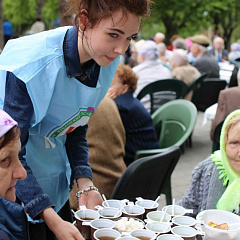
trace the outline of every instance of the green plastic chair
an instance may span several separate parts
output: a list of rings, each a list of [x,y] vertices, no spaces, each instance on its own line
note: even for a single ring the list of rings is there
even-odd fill
[[[194,104],[187,100],[181,99],[177,99],[166,103],[153,113],[152,116],[153,121],[159,140],[159,146],[162,152],[168,149],[173,146],[179,146],[184,153],[184,144],[192,132],[195,126],[197,118],[197,110]]]
[[[188,86],[185,93],[184,92],[183,97],[184,99],[186,95],[191,91],[193,91],[193,96],[192,94],[191,102],[193,102],[195,104],[197,98],[198,92],[200,88],[202,83],[206,77],[208,75],[205,73],[203,73],[190,84]],[[191,133],[187,141],[187,142],[190,148],[191,146],[192,148],[192,133]]]
[[[141,90],[137,96],[138,99],[140,100],[147,95],[150,95],[151,108],[150,112],[151,114],[155,111],[161,106],[167,102],[172,100],[179,99],[183,98],[183,96],[187,89],[187,85],[182,81],[175,79],[164,79],[162,80],[158,80],[151,83],[147,85]]]

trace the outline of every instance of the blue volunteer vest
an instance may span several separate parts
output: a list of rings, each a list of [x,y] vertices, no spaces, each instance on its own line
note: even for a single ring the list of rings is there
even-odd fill
[[[0,57],[0,104],[3,104],[4,98],[6,75],[6,71],[12,72],[25,83],[34,108],[34,115],[31,120],[30,134],[28,143],[26,147],[26,160],[38,182],[44,191],[51,199],[56,206],[54,211],[58,212],[66,202],[69,196],[69,190],[71,170],[65,148],[66,134],[72,132],[76,127],[85,125],[105,95],[110,85],[118,64],[119,58],[115,60],[107,67],[101,67],[96,88],[88,87],[75,79],[67,76],[63,55],[63,51],[62,47],[65,34],[69,27],[62,27],[56,29],[25,37],[9,41]]]

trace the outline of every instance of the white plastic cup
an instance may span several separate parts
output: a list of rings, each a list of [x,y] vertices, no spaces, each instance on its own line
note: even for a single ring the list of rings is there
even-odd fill
[[[125,235],[127,236],[122,236],[116,239],[119,240],[139,240],[139,239],[131,236],[129,235]]]
[[[97,219],[90,222],[91,232],[91,238],[94,239],[94,232],[99,229],[108,228],[114,228],[116,223],[114,221],[107,219],[103,219],[99,218],[101,219]]]
[[[195,238],[198,233],[198,231],[194,228],[186,226],[176,226],[172,228],[171,231],[174,235],[177,235],[181,237],[185,240],[195,240]]]
[[[196,225],[197,221],[195,218],[188,216],[174,216],[172,220],[173,226],[185,226],[194,227]]]
[[[143,199],[141,200],[136,201],[135,205],[136,203],[136,205],[144,208],[145,210],[145,212],[143,218],[144,220],[146,217],[147,213],[154,211],[156,211],[159,205],[158,203],[153,200]]]
[[[165,210],[167,207],[166,213],[167,213],[173,217],[183,215],[186,213],[186,209],[181,206],[177,205],[168,205],[164,207],[163,207],[162,211],[166,211]]]
[[[91,221],[99,218],[99,213],[96,211],[89,209],[84,209],[80,210],[77,210],[79,211],[75,212],[74,216],[76,220],[76,225],[78,229],[81,233],[84,238],[87,239],[91,239],[91,230],[90,225],[84,225],[83,223],[89,222]]]
[[[162,234],[164,235],[159,235],[157,238],[157,240],[183,240],[183,238],[179,236],[171,234]]]
[[[165,213],[162,211],[152,211],[154,212],[150,212],[146,215],[147,219],[147,220],[152,221],[160,222],[162,219],[162,222],[169,222],[171,220],[171,216],[167,213]]]
[[[133,237],[135,237],[141,240],[145,239],[154,240],[156,238],[156,234],[152,231],[145,229],[137,229],[139,230],[134,230],[129,234]]]
[[[144,212],[145,214],[145,209],[142,207],[135,205],[126,205],[128,206],[124,206],[122,210],[122,215],[125,217],[131,217],[138,218],[142,220],[143,218]]]
[[[107,207],[111,207],[119,209],[122,209],[125,204],[119,200],[114,199],[111,199],[103,201],[102,205],[106,208]]]
[[[121,217],[122,213],[122,211],[116,208],[110,207],[105,207],[107,208],[102,208],[98,210],[98,212],[100,216],[100,217],[104,218],[111,219],[113,220],[118,218]]]
[[[104,229],[99,229],[94,232],[94,239],[99,240],[103,240],[116,239],[120,237],[122,235],[119,232],[111,228],[102,228]]]
[[[160,222],[150,222],[146,224],[146,229],[147,229],[154,232],[155,233],[159,235],[160,234],[165,234],[170,232],[171,230],[171,228],[170,223]]]

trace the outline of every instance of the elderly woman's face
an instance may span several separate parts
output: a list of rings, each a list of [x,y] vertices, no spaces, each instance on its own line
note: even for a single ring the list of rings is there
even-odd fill
[[[236,173],[240,174],[240,128],[239,123],[238,125],[234,125],[229,129],[228,134],[226,146],[226,153],[229,163],[233,170],[235,170]]]
[[[12,201],[15,201],[16,196],[15,195],[15,186],[18,179],[24,179],[26,176],[26,172],[18,158],[18,154],[20,150],[21,144],[19,138],[17,139],[12,141],[0,149],[0,196]]]

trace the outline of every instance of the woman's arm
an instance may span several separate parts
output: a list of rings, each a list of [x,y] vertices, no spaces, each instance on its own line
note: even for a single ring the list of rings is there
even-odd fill
[[[89,186],[93,186],[92,177],[92,171],[89,162],[89,155],[88,144],[86,139],[87,125],[83,126],[80,126],[72,132],[67,135],[66,148],[68,156],[72,170],[73,179],[77,179],[78,186],[79,190],[83,190],[89,187]],[[102,199],[100,193],[94,190],[90,190],[87,195],[81,194],[79,201],[79,205],[84,205],[88,208],[93,208],[97,205],[102,205]]]

